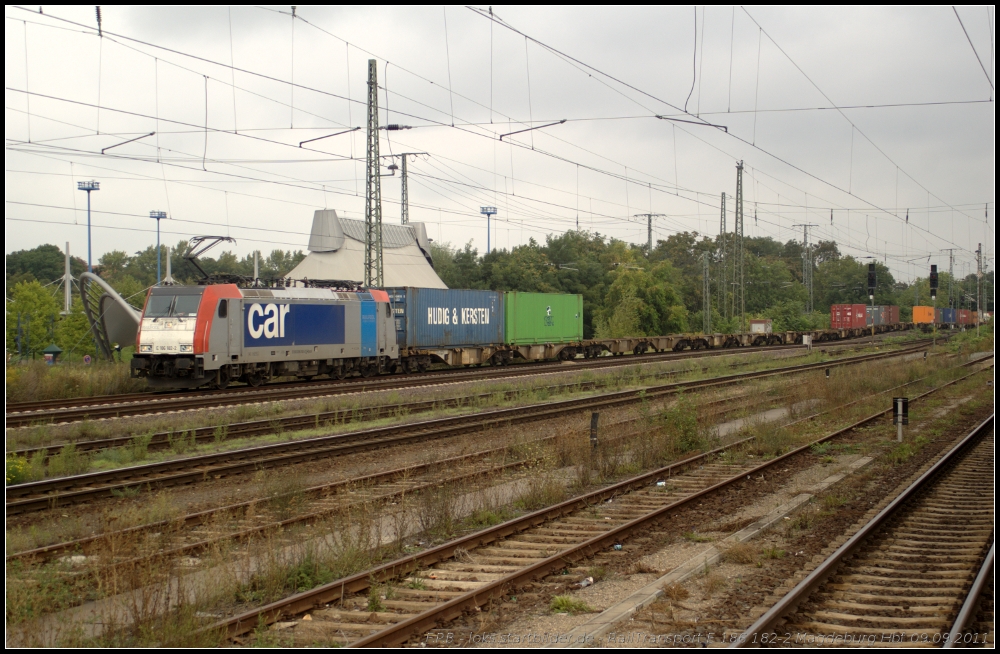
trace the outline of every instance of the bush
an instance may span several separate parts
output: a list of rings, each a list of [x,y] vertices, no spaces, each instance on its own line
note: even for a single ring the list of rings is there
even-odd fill
[[[23,457],[14,456],[6,458],[6,485],[10,485],[22,483],[27,480],[29,471],[29,462]]]
[[[553,613],[567,613],[572,614],[593,612],[595,610],[581,600],[573,599],[571,596],[563,595],[554,597],[551,603],[550,608]]]

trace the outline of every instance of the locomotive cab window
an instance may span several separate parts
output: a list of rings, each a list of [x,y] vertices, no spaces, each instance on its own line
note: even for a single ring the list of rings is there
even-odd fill
[[[220,301],[218,309],[218,317],[223,318],[227,317],[228,311],[228,300],[224,299]]]
[[[390,306],[387,302],[385,305],[385,314],[386,318],[391,317],[391,310]]]

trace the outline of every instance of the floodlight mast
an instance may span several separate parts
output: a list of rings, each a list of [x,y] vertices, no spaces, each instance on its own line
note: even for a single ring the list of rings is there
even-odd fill
[[[78,182],[78,189],[87,192],[87,229],[88,251],[87,258],[88,272],[93,273],[92,263],[91,228],[91,192],[100,190],[100,183],[92,180]]]
[[[482,206],[480,212],[487,216],[487,254],[491,253],[490,252],[490,216],[497,214],[497,208],[492,206]]]
[[[160,220],[167,218],[166,212],[160,211],[150,211],[150,218],[157,220],[157,277],[156,286],[160,285],[162,281],[161,254],[160,233]]]

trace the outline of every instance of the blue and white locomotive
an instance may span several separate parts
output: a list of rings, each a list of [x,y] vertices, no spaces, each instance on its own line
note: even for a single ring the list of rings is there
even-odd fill
[[[152,388],[192,388],[208,385],[223,389],[232,381],[241,381],[257,387],[275,377],[293,376],[308,379],[319,374],[339,378],[354,374],[368,376],[397,370],[400,358],[394,319],[387,292],[379,290],[338,290],[327,288],[241,288],[234,284],[216,284],[200,286],[158,286],[151,289],[144,307],[131,366],[132,376],[146,378]]]

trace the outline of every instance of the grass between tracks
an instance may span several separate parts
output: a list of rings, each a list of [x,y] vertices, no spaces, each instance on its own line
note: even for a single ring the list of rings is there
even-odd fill
[[[772,593],[780,593],[797,572],[808,572],[819,554],[828,555],[824,548],[851,534],[854,525],[861,524],[866,512],[883,499],[904,488],[918,471],[949,449],[951,445],[994,410],[993,390],[985,384],[992,372],[985,372],[911,405],[903,444],[896,443],[896,429],[888,419],[866,427],[863,433],[825,447],[813,448],[810,465],[823,467],[828,457],[846,453],[870,455],[873,461],[814,499],[789,519],[756,539],[725,550],[721,564],[678,586],[634,617],[630,628],[648,627],[650,634],[692,635],[699,632],[699,625],[721,625],[737,632],[752,622],[751,607],[769,608],[773,603]],[[720,539],[743,526],[742,522],[726,525],[729,515],[708,526]],[[712,594],[712,584],[726,583],[725,591]],[[798,492],[793,484],[787,485],[789,495]],[[915,393],[900,393],[912,397]]]
[[[643,402],[627,411],[632,421],[602,427],[598,448],[591,448],[585,429],[564,430],[548,445],[521,438],[510,445],[510,454],[539,461],[528,475],[487,480],[476,493],[465,484],[419,493],[389,507],[361,503],[344,512],[291,531],[270,533],[244,544],[219,544],[197,558],[156,566],[148,561],[122,566],[121,559],[158,547],[156,538],[133,542],[110,542],[99,557],[69,557],[48,566],[8,566],[7,621],[13,627],[32,625],[37,617],[92,599],[118,595],[105,609],[106,633],[94,641],[83,631],[65,627],[54,642],[131,645],[179,642],[181,635],[219,615],[229,614],[368,568],[382,561],[503,521],[524,512],[550,505],[568,497],[664,464],[692,452],[749,435],[756,436],[756,444],[725,453],[726,462],[773,457],[830,429],[833,423],[844,425],[889,402],[886,397],[873,398],[792,431],[757,420],[747,420],[741,430],[719,438],[694,393],[666,402]],[[837,369],[830,381],[820,372],[760,385],[760,391],[785,401],[795,414],[803,411],[805,400],[819,400],[829,406],[871,396],[875,392],[930,374],[936,383],[961,374],[936,368],[934,359],[886,367],[883,362]],[[109,510],[104,530],[178,515],[164,493],[133,502],[129,511]],[[291,491],[273,487],[282,476],[260,475],[262,501],[280,495],[282,506],[267,506],[275,514],[292,515],[304,507]],[[22,549],[45,534],[8,529],[8,548]],[[232,519],[222,516],[213,528],[232,530]],[[535,431],[544,434],[552,432],[543,424]],[[163,612],[168,601],[177,608]],[[927,410],[918,402],[913,411]]]
[[[571,369],[528,379],[484,381],[463,385],[461,397],[463,407],[434,409],[412,415],[402,407],[393,416],[360,421],[357,414],[365,408],[438,400],[450,386],[361,393],[324,399],[261,403],[216,410],[186,412],[157,416],[83,422],[70,425],[44,425],[7,431],[7,450],[117,437],[130,437],[129,445],[90,453],[80,452],[70,444],[51,457],[40,451],[28,459],[21,457],[7,457],[8,484],[156,462],[186,456],[234,450],[261,445],[470,413],[486,409],[506,408],[630,389],[674,381],[695,380],[743,372],[835,360],[840,354],[790,352],[760,353],[737,357],[715,357],[638,365],[626,365],[611,371]],[[344,423],[317,420],[314,429],[284,431],[278,419],[334,411],[348,412],[354,420]],[[238,438],[227,435],[230,424],[258,420],[273,420],[276,431],[266,435]],[[214,442],[194,443],[193,429],[205,426],[207,420],[216,425]],[[169,433],[169,449],[150,451],[149,444],[154,433]],[[595,390],[582,391],[583,384],[598,384]]]

